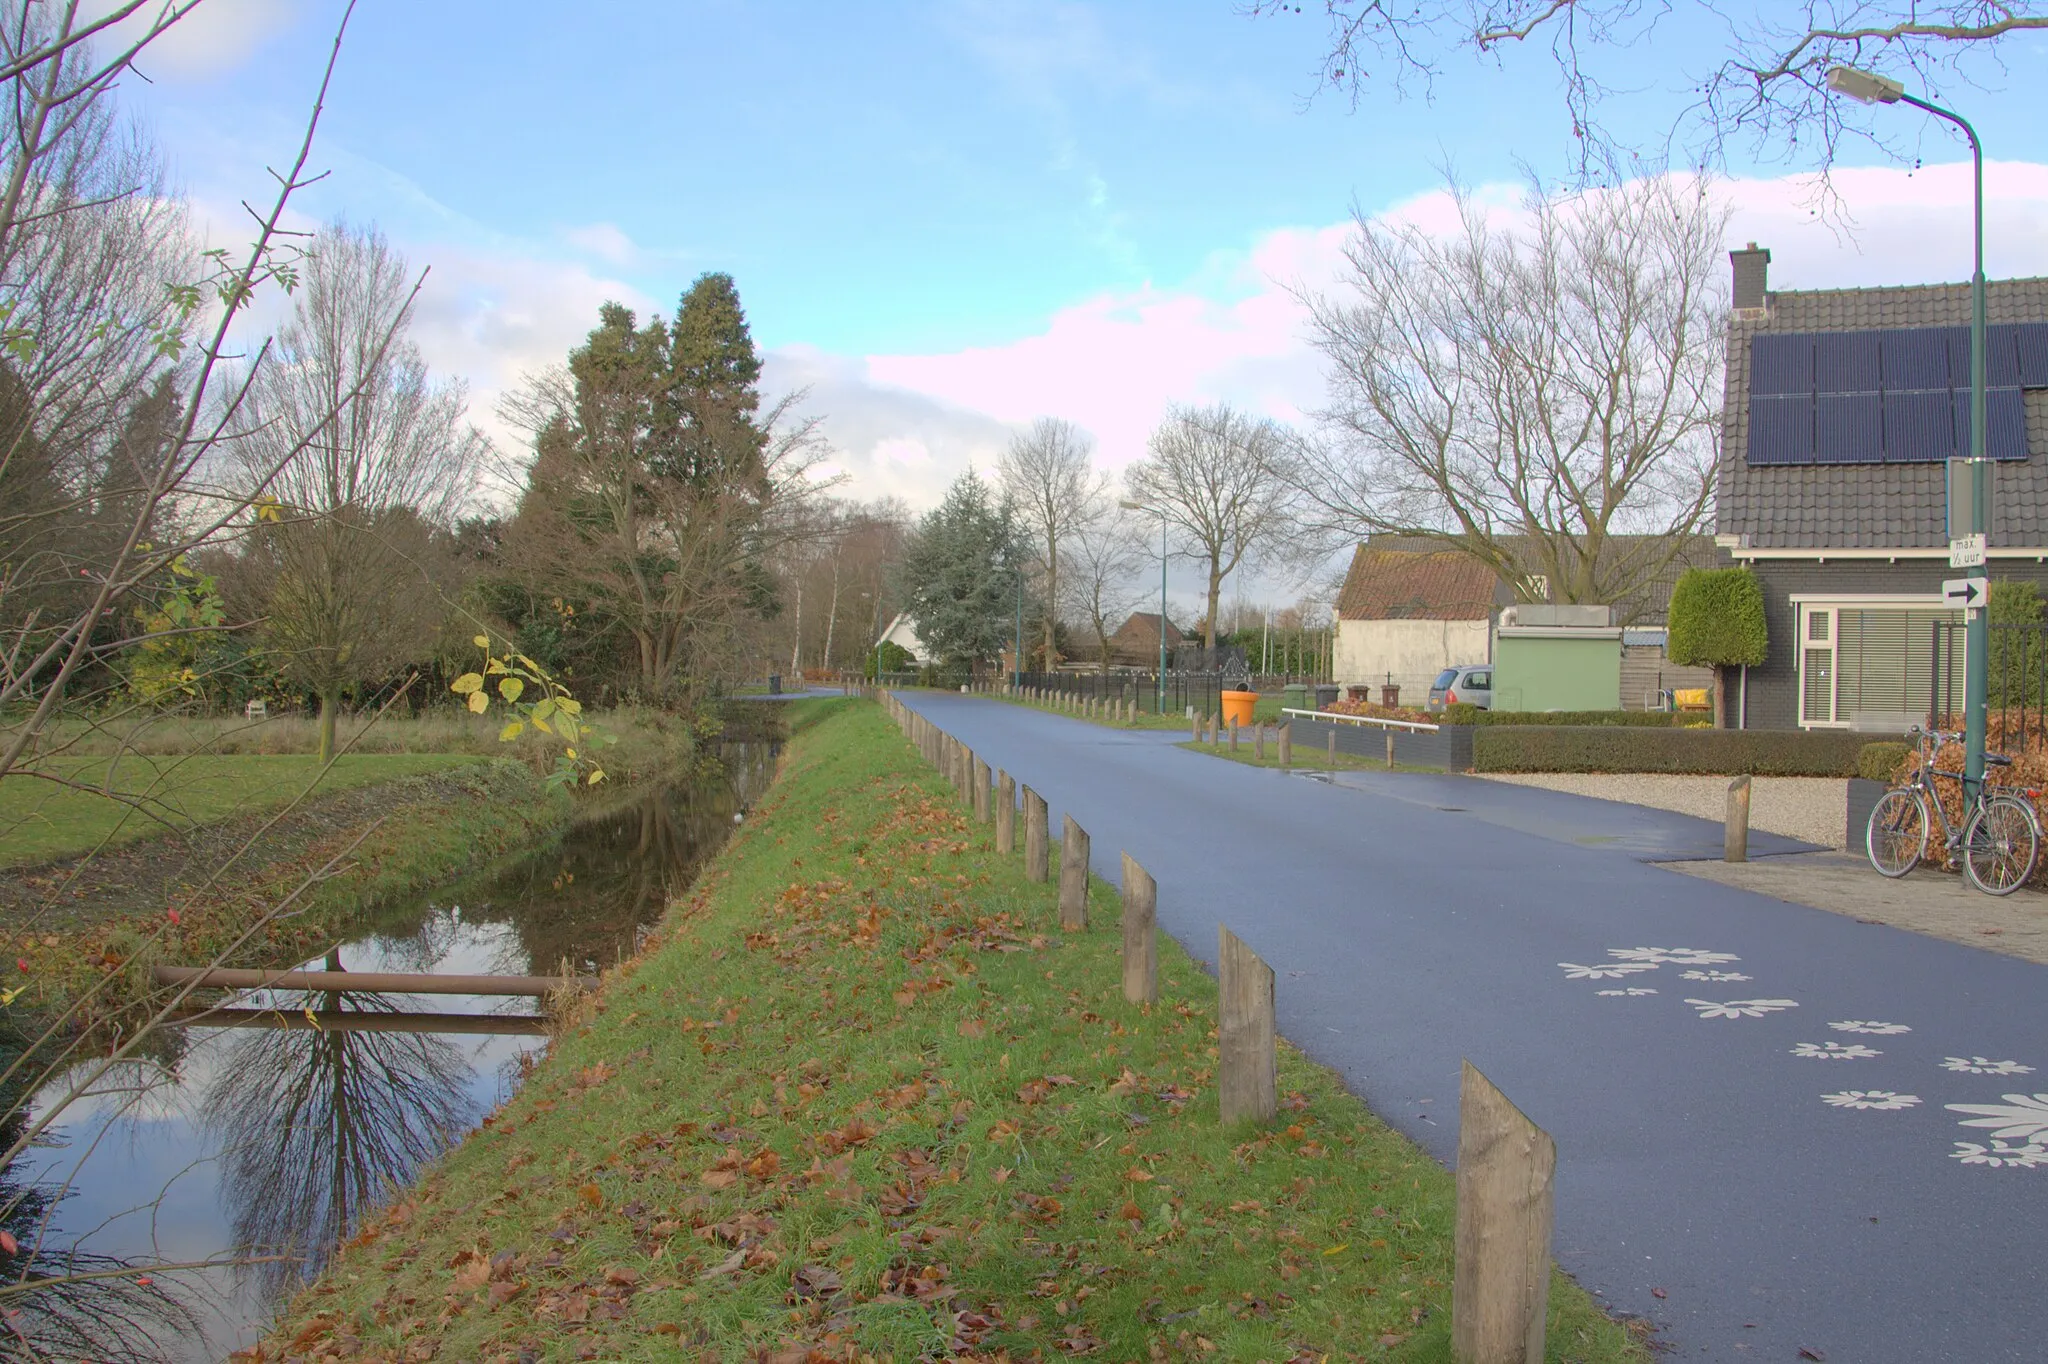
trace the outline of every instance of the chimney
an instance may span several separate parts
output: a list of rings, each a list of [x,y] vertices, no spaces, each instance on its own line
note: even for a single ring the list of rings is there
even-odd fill
[[[1759,248],[1755,242],[1750,242],[1745,249],[1729,253],[1733,271],[1732,307],[1739,313],[1762,312],[1767,306],[1767,272],[1771,254],[1768,249]]]

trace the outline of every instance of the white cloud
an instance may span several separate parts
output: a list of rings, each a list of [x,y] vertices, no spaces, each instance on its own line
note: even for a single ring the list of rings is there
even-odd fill
[[[148,76],[202,81],[238,69],[271,38],[297,24],[303,13],[302,0],[205,0],[150,43],[136,65]],[[147,4],[104,36],[99,46],[109,53],[143,38],[159,11],[159,6]],[[87,8],[102,16],[116,7],[105,2]]]
[[[640,258],[640,250],[628,235],[614,224],[603,222],[565,229],[561,235],[569,245],[613,265],[628,266]]]

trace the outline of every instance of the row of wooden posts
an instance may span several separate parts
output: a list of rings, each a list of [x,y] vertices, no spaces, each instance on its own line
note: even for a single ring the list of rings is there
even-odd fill
[[[1554,1142],[1467,1061],[1461,1074],[1452,1335],[1454,1357],[1463,1364],[1542,1364],[1553,1214]],[[1275,972],[1248,945],[1219,924],[1219,1110],[1222,1123],[1271,1120],[1278,1112]],[[1047,801],[1004,770],[993,771],[973,750],[886,691],[880,691],[882,705],[928,762],[954,786],[980,823],[994,822],[997,853],[1014,853],[1019,797],[1024,817],[1023,850],[1027,879],[1041,884],[1051,879]],[[1135,858],[1122,854],[1122,988],[1126,1001],[1147,1005],[1157,1003],[1157,885]],[[1089,836],[1069,814],[1063,818],[1057,904],[1063,930],[1088,928]],[[1282,762],[1288,761],[1287,726],[1281,726]]]

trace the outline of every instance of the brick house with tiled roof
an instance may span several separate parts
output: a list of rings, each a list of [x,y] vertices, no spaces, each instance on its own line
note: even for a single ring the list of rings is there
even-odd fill
[[[1967,284],[1814,291],[1767,291],[1768,252],[1752,246],[1731,254],[1735,281],[1716,492],[1716,539],[1726,560],[1750,566],[1764,585],[1769,639],[1768,661],[1747,671],[1736,713],[1749,728],[1890,728],[1929,709],[1937,628],[1960,617],[1943,606],[1940,583],[1950,576],[1946,519],[1947,460],[1968,449],[1970,292]],[[1992,578],[2025,578],[2048,588],[2048,278],[1989,282],[1988,451],[1994,463],[1989,567]]]
[[[1110,662],[1119,667],[1157,669],[1160,650],[1160,614],[1155,612],[1133,612],[1109,638]],[[1169,619],[1165,626],[1166,635],[1165,646],[1169,654],[1184,642],[1183,634]]]

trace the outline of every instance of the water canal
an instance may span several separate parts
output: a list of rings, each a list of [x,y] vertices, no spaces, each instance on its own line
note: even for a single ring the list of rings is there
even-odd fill
[[[216,1360],[258,1338],[279,1303],[316,1271],[326,1252],[510,1093],[545,1036],[523,1033],[176,1027],[154,1055],[100,1081],[94,1094],[70,1107],[48,1143],[0,1174],[0,1206],[25,1190],[4,1226],[21,1244],[49,1246],[26,1277],[113,1268],[143,1260],[170,1265],[235,1260],[198,1271],[98,1279],[15,1303],[40,1356],[105,1360]],[[551,848],[379,912],[371,926],[305,967],[332,970],[522,975],[590,972],[626,957],[770,783],[778,743],[771,737],[737,738],[734,729],[687,778],[614,796],[618,803],[576,823]],[[523,998],[269,992],[235,1002],[299,1009],[534,1015],[540,1002]]]

